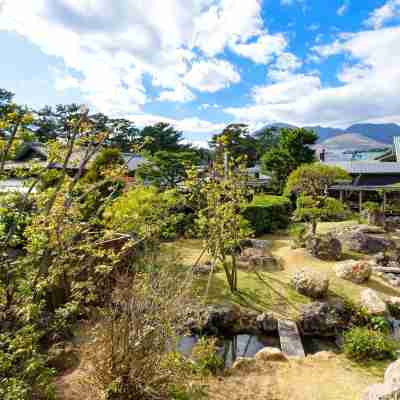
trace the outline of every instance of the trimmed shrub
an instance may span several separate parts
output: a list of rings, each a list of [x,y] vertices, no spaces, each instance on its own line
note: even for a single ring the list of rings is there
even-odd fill
[[[386,337],[386,335],[380,330],[377,331],[363,327],[357,327],[351,329],[344,334],[344,350],[346,355],[350,358],[358,360],[375,359],[377,360],[394,358],[396,347],[392,341]]]
[[[288,227],[290,221],[291,211],[291,203],[289,199],[283,196],[264,195],[254,196],[253,200],[250,204],[244,211],[244,217],[251,223],[252,227],[257,235],[273,232],[280,229],[284,229]]]

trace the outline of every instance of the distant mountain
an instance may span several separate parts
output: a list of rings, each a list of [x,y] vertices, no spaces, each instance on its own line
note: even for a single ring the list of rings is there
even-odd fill
[[[393,144],[393,136],[400,136],[400,125],[393,123],[378,124],[364,123],[352,125],[346,129],[317,126],[307,126],[304,128],[313,130],[318,134],[319,138],[318,143],[324,142],[328,139],[334,138],[340,135],[347,134],[354,134],[363,136],[384,145]],[[284,123],[276,123],[265,126],[270,127],[272,126],[280,128],[285,127],[296,127],[292,125]],[[359,138],[355,138],[356,142],[360,142]],[[355,147],[356,143],[354,145],[350,143],[351,147]],[[361,142],[366,141],[363,138]]]
[[[328,138],[321,142],[316,145],[316,148],[325,148],[329,150],[349,149],[366,150],[381,148],[387,147],[387,144],[377,141],[366,136],[354,133],[344,133],[333,137]]]
[[[400,126],[394,123],[380,124],[370,124],[366,123],[364,124],[357,124],[353,125],[346,129],[346,132],[355,132],[361,134],[370,138],[384,143],[391,144],[393,143],[393,136],[400,136]]]

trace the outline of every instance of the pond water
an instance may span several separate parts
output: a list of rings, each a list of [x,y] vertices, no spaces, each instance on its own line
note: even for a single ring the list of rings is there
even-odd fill
[[[230,367],[238,357],[253,357],[260,350],[265,347],[271,347],[280,348],[279,336],[259,336],[244,334],[239,334],[231,337],[217,338],[218,355],[223,358],[225,367]],[[323,350],[336,351],[339,350],[332,339],[308,338],[303,338],[303,344],[306,354],[313,354]],[[178,345],[178,350],[183,354],[190,357],[193,348],[198,341],[200,337],[195,335],[182,337]]]

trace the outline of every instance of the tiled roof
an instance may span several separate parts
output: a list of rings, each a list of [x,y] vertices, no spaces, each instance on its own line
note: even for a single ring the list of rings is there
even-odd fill
[[[342,168],[351,174],[400,174],[400,162],[390,162],[368,161],[339,161],[335,162],[326,162],[325,165],[337,166]]]

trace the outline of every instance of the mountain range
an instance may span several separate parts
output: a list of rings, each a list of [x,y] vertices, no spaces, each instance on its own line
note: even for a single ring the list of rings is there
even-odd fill
[[[353,148],[363,150],[375,148],[386,147],[393,144],[393,137],[400,136],[400,125],[393,123],[374,124],[370,123],[362,123],[352,125],[345,129],[319,126],[307,126],[303,128],[315,130],[314,131],[318,134],[319,138],[317,143],[319,147],[323,147],[339,149],[346,149]],[[268,127],[274,126],[279,128],[290,127],[295,128],[294,125],[283,123],[276,123],[268,125]]]

